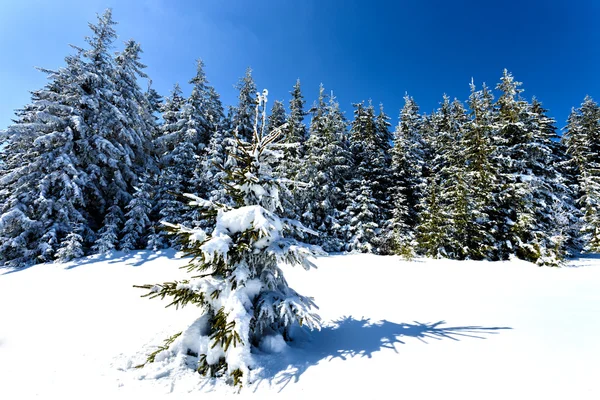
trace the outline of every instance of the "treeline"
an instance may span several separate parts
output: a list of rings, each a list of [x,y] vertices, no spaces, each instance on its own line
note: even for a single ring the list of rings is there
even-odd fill
[[[526,101],[521,95],[521,85],[505,70],[495,90],[473,85],[467,103],[444,96],[439,108],[431,114],[422,114],[415,100],[407,94],[395,128],[384,110],[364,101],[354,104],[354,117],[348,122],[335,98],[321,86],[318,99],[310,109],[306,106],[299,81],[293,86],[287,112],[284,103],[275,100],[267,121],[268,130],[281,129],[284,137],[273,175],[298,182],[290,194],[282,193],[283,213],[320,234],[303,238],[331,252],[354,251],[453,258],[503,260],[513,255],[543,265],[559,265],[562,259],[581,250],[600,251],[600,107],[590,98],[572,112],[563,136],[559,136],[554,122],[538,100]],[[32,93],[32,102],[17,112],[14,124],[0,134],[6,145],[0,153],[0,263],[14,267],[111,251],[181,246],[160,227],[160,221],[205,228],[202,218],[179,195],[190,192],[223,205],[232,202],[222,180],[236,163],[236,147],[252,140],[256,102],[256,87],[249,68],[238,84],[239,103],[226,109],[205,76],[203,61],[198,61],[190,96],[186,98],[177,84],[164,100],[153,88],[141,89],[139,81],[146,77],[139,44],[128,40],[122,51],[112,54],[116,34],[110,9],[92,25],[86,48],[75,48],[75,53],[65,58],[66,65],[56,71],[42,70],[49,76],[46,86]]]

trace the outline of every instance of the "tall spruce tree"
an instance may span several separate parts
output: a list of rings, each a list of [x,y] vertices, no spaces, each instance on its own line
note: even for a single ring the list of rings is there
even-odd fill
[[[286,125],[283,131],[283,138],[281,143],[284,145],[283,152],[283,157],[277,167],[277,171],[278,175],[290,179],[296,179],[301,161],[304,155],[304,144],[307,137],[306,127],[304,123],[304,118],[307,114],[304,110],[305,101],[301,91],[300,80],[298,80],[290,93],[292,97],[289,102],[290,114],[287,116]]]
[[[138,176],[147,169],[152,160],[148,155],[154,130],[150,107],[137,82],[137,77],[143,77],[141,70],[143,66],[139,61],[140,47],[134,42],[128,42],[124,51],[117,55],[116,61],[109,53],[116,35],[111,11],[107,10],[98,20],[97,25],[90,25],[94,35],[86,39],[90,49],[82,51],[85,61],[82,76],[84,82],[82,87],[86,95],[84,99],[84,118],[89,128],[84,138],[78,142],[81,165],[85,165],[92,186],[86,192],[91,198],[86,202],[90,215],[95,219],[95,226],[98,230],[98,238],[94,247],[97,251],[104,251],[115,247],[119,232],[123,224],[123,210],[131,199]]]
[[[407,94],[404,98],[405,103],[400,113],[399,122],[394,132],[394,144],[391,151],[392,159],[391,171],[392,175],[393,205],[392,215],[390,226],[394,236],[393,249],[397,253],[410,258],[413,254],[414,240],[415,240],[414,231],[417,224],[418,206],[425,187],[423,179],[424,155],[424,143],[422,135],[423,119],[419,112],[418,106],[412,97]]]
[[[330,96],[328,102],[323,85],[321,84],[317,101],[310,111],[312,115],[309,131],[309,138],[306,142],[306,155],[300,173],[299,179],[307,184],[303,192],[304,196],[301,203],[306,205],[301,220],[305,225],[319,232],[319,236],[313,238],[315,243],[319,244],[327,251],[341,251],[344,247],[344,217],[347,204],[346,194],[344,187],[350,175],[352,159],[345,140],[347,123],[334,96]]]
[[[190,96],[182,104],[180,94],[176,90],[165,105],[165,122],[161,139],[172,150],[165,152],[161,158],[161,172],[159,181],[162,188],[157,203],[161,219],[183,224],[190,226],[198,220],[194,210],[190,208],[180,199],[176,198],[175,193],[192,193],[205,196],[214,189],[209,174],[215,174],[208,161],[215,150],[210,148],[212,138],[220,133],[223,114],[223,110],[218,94],[209,84],[204,71],[204,63],[198,59],[196,66],[196,74],[189,82],[193,85]],[[178,243],[171,237],[170,245],[178,248]]]
[[[238,98],[238,105],[233,109],[232,120],[233,128],[237,135],[238,139],[248,143],[252,141],[253,129],[255,113],[254,114],[255,104],[253,98],[257,90],[256,85],[252,76],[252,70],[249,66],[246,70],[245,76],[241,78],[235,88],[239,91]]]
[[[505,70],[497,88],[502,92],[497,102],[496,130],[497,144],[495,154],[496,162],[500,170],[500,183],[496,196],[499,257],[505,258],[512,253],[525,260],[536,262],[541,265],[558,265],[564,257],[566,240],[555,233],[563,230],[557,223],[568,206],[561,202],[561,195],[557,196],[557,191],[563,187],[562,180],[554,165],[552,140],[556,139],[554,122],[545,116],[545,112],[539,104],[533,105],[529,104],[520,97],[520,82],[516,82],[511,74]]]
[[[292,181],[298,181],[299,174],[303,164],[305,152],[305,143],[307,135],[304,118],[307,114],[304,109],[305,102],[304,97],[301,91],[300,80],[297,80],[291,92],[291,98],[289,102],[290,113],[287,117],[286,123],[283,127],[283,137],[279,145],[282,152],[282,156],[275,168],[275,174],[279,177],[288,179]],[[287,217],[297,219],[304,213],[307,206],[304,200],[304,191],[307,189],[302,185],[296,184],[292,189],[288,198],[281,199],[287,204],[286,209],[288,213]]]
[[[12,267],[21,267],[34,263],[52,260],[56,255],[63,260],[78,256],[84,243],[81,227],[86,221],[84,191],[89,179],[86,173],[80,167],[76,158],[75,142],[83,133],[82,117],[74,113],[77,105],[73,100],[77,87],[69,88],[79,71],[80,58],[76,56],[66,58],[67,66],[55,72],[47,71],[49,82],[46,87],[32,93],[32,103],[22,110],[16,123],[8,127],[6,133],[7,141],[0,155],[2,166],[0,177],[0,262]],[[69,250],[56,254],[63,240],[71,233]]]
[[[467,184],[468,196],[471,206],[469,212],[470,218],[467,227],[467,236],[464,244],[468,251],[468,258],[475,259],[490,259],[494,256],[493,252],[494,238],[490,214],[493,203],[492,199],[493,187],[497,181],[491,158],[493,149],[492,144],[493,122],[493,95],[484,84],[482,89],[478,91],[472,80],[470,85],[471,91],[468,102],[470,113],[470,117],[465,125],[461,145],[464,150],[465,174],[465,180]]]
[[[355,171],[347,186],[348,196],[351,200],[347,208],[349,227],[347,249],[365,252],[381,252],[378,235],[382,233],[386,223],[385,214],[385,207],[382,203],[380,193],[384,193],[383,184],[386,171],[387,155],[382,147],[378,135],[374,109],[371,103],[365,107],[364,102],[355,104],[355,116],[350,129],[350,143]]]
[[[389,116],[385,112],[382,103],[379,107],[379,112],[375,120],[377,146],[380,148],[379,152],[382,159],[378,162],[382,165],[376,172],[378,176],[376,178],[377,183],[375,187],[374,196],[379,203],[381,220],[380,225],[382,230],[376,241],[379,253],[384,254],[392,254],[395,250],[395,244],[394,229],[391,223],[394,210],[392,201],[394,196],[392,166],[392,153],[393,135],[390,129],[391,125]]]
[[[147,98],[138,85],[137,78],[144,76],[139,58],[140,46],[132,41],[126,42],[125,49],[115,57],[109,53],[116,35],[111,10],[107,10],[98,20],[97,24],[90,24],[93,36],[86,38],[88,49],[76,48],[76,54],[66,58],[67,66],[56,72],[48,71],[50,82],[44,89],[34,93],[32,104],[24,108],[14,126],[9,129],[8,155],[2,181],[14,188],[2,193],[15,193],[19,198],[2,200],[2,211],[3,259],[15,266],[52,259],[55,255],[63,259],[78,255],[93,244],[94,250],[105,251],[117,245],[121,227],[124,223],[122,210],[132,197],[134,183],[141,172],[152,167],[152,150],[151,139],[155,131],[154,118]],[[18,150],[24,148],[25,138],[39,148],[24,157],[27,167],[14,169]],[[68,236],[64,245],[59,243]]]
[[[454,146],[456,133],[449,96],[444,95],[440,108],[431,116],[431,129],[427,137],[428,146],[430,147],[433,158],[427,165],[428,173],[423,179],[426,184],[426,189],[419,203],[418,212],[417,237],[420,252],[431,257],[448,256],[447,247],[451,239],[448,230],[454,223],[448,204],[447,190],[456,184],[455,165],[450,164],[455,153]]]
[[[585,252],[600,252],[600,112],[600,107],[591,97],[587,96],[578,109],[573,109],[569,117],[563,140],[565,144],[567,152],[571,159],[570,166],[577,178],[577,205],[582,215],[581,233]]]

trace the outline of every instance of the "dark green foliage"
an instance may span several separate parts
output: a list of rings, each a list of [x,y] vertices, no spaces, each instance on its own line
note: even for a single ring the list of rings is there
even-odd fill
[[[182,332],[178,332],[165,340],[163,345],[158,347],[157,350],[156,350],[148,355],[146,363],[145,363],[135,366],[135,368],[143,368],[146,364],[147,363],[151,363],[155,361],[155,357],[161,352],[167,350],[172,343],[182,334]]]

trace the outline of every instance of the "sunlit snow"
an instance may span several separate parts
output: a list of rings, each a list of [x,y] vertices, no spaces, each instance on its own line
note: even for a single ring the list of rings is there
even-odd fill
[[[256,351],[251,385],[242,389],[240,395],[318,398],[367,395],[371,398],[443,399],[600,399],[600,258],[582,258],[563,268],[540,268],[524,261],[482,262],[417,259],[409,263],[393,257],[360,254],[317,258],[318,270],[284,267],[287,280],[295,289],[315,298],[325,327],[320,331],[295,330],[294,341],[286,343],[278,336],[264,338]],[[93,397],[114,396],[131,399],[152,398],[169,393],[198,398],[198,391],[232,395],[236,390],[219,382],[206,380],[194,371],[193,357],[162,358],[143,368],[134,368],[167,337],[196,323],[201,330],[197,307],[165,309],[166,302],[145,300],[132,285],[185,278],[186,272],[176,268],[187,263],[170,252],[158,254],[143,251],[104,257],[95,256],[64,264],[47,264],[0,275],[0,399]],[[181,337],[182,345],[198,345],[194,338]]]

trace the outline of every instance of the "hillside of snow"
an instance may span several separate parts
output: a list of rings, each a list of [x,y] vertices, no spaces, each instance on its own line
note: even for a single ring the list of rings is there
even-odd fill
[[[453,398],[470,399],[600,399],[600,258],[581,258],[562,268],[541,268],[522,261],[482,262],[419,259],[409,262],[393,257],[361,255],[334,255],[317,259],[318,270],[306,272],[301,268],[284,268],[289,285],[303,294],[314,297],[325,325],[322,330],[309,333],[300,330],[291,346],[275,340],[265,343],[255,356],[259,364],[253,385],[243,388],[240,395],[300,397],[315,395],[355,396],[362,395],[415,399]],[[65,264],[45,264],[14,272],[0,271],[0,395],[1,399],[107,396],[135,399],[171,393],[197,398],[199,391],[228,396],[236,391],[221,383],[203,379],[191,369],[172,370],[158,362],[140,369],[134,368],[167,337],[188,327],[199,315],[199,309],[192,306],[179,310],[164,308],[166,301],[139,298],[145,292],[131,286],[186,278],[186,272],[177,268],[187,262],[171,252],[159,254],[141,251],[126,255],[118,253],[109,258],[96,256]]]

